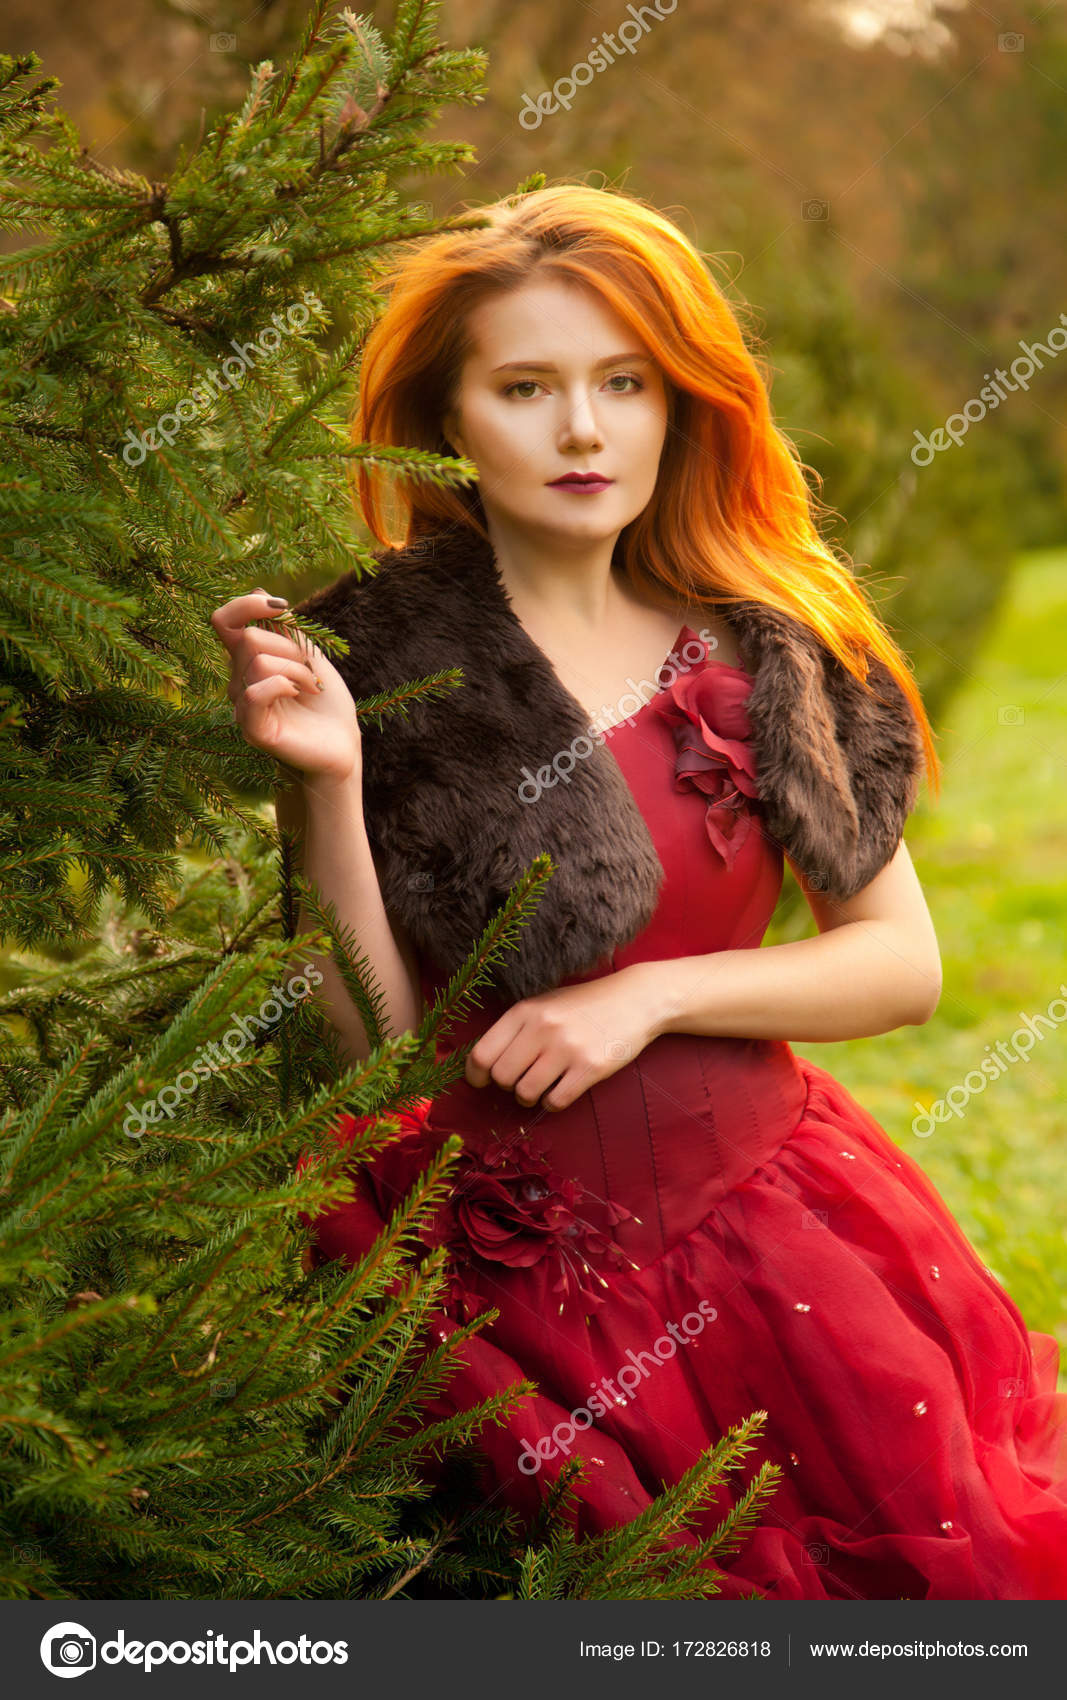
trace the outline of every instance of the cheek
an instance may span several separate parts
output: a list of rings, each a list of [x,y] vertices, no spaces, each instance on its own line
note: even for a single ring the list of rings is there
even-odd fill
[[[502,406],[484,409],[477,422],[475,440],[477,444],[479,461],[488,470],[521,470],[522,465],[529,462],[530,454],[544,438],[544,425],[537,426],[531,412],[524,414],[521,409]]]
[[[667,432],[668,416],[666,397],[662,394],[652,391],[633,397],[631,406],[619,409],[618,418],[619,428],[625,431],[634,444],[647,443],[651,452],[658,453]]]
[[[657,467],[666,441],[667,424],[665,415],[654,409],[636,410],[628,417],[626,437],[629,452],[638,460],[646,462],[651,469]]]

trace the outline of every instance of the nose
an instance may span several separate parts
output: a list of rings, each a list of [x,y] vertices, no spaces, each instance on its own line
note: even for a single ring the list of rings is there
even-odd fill
[[[578,448],[589,453],[603,447],[603,437],[593,405],[591,392],[583,389],[573,396],[569,404],[564,403],[564,416],[560,431],[561,447]]]

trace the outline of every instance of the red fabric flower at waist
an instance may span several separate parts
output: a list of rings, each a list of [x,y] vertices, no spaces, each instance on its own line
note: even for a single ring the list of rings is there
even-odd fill
[[[490,1305],[478,1277],[498,1267],[522,1268],[550,1259],[558,1273],[552,1290],[560,1296],[560,1311],[572,1295],[589,1312],[603,1301],[602,1289],[608,1285],[595,1265],[606,1258],[618,1266],[631,1263],[612,1236],[611,1229],[632,1216],[627,1208],[588,1191],[579,1181],[558,1173],[539,1139],[530,1134],[494,1140],[483,1151],[463,1150],[455,1165],[449,1195],[429,1215],[415,1235],[426,1249],[444,1245],[448,1257],[445,1308],[465,1321]],[[382,1117],[342,1115],[332,1133],[337,1144],[347,1144],[378,1119],[395,1119],[403,1130],[388,1145],[360,1165],[362,1211],[358,1223],[365,1252],[443,1141],[446,1133],[430,1124],[431,1099],[421,1099],[408,1110],[382,1111]],[[298,1173],[311,1159],[306,1153],[298,1165]]]
[[[722,663],[711,663],[701,670],[684,674],[650,703],[650,709],[670,725],[676,746],[675,789],[691,789],[707,798],[705,824],[709,841],[729,869],[753,828],[752,808],[759,800],[754,758],[749,745],[752,730],[744,704],[754,681],[747,673]]]
[[[608,1286],[594,1265],[603,1257],[622,1265],[630,1262],[612,1237],[609,1229],[632,1217],[627,1208],[588,1191],[581,1183],[556,1171],[540,1140],[529,1134],[498,1141],[477,1154],[465,1151],[456,1166],[454,1191],[422,1236],[428,1244],[445,1244],[459,1271],[458,1287],[468,1316],[489,1303],[481,1293],[465,1289],[461,1270],[494,1264],[524,1268],[551,1257],[559,1274],[552,1291],[560,1295],[560,1313],[572,1293],[589,1310],[604,1301],[592,1281]]]

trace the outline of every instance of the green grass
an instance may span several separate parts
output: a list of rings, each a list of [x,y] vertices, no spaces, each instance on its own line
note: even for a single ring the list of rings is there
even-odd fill
[[[978,1067],[998,1041],[1010,1042],[1021,1015],[1044,1013],[1067,976],[1067,551],[1024,556],[1004,607],[937,732],[944,776],[940,801],[932,807],[926,793],[904,831],[940,940],[945,982],[939,1007],[929,1023],[860,1041],[793,1046],[838,1078],[929,1175],[976,1249],[1017,1304],[1030,1328],[1056,1335],[1067,1361],[1067,1020],[1035,1043],[1029,1061],[1017,1060],[969,1097],[961,1113],[921,1139],[911,1129],[917,1099],[928,1105]]]

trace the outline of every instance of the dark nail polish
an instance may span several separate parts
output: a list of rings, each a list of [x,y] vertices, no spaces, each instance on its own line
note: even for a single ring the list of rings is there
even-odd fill
[[[267,596],[268,606],[276,608],[284,608],[288,607],[287,599],[275,596]]]

